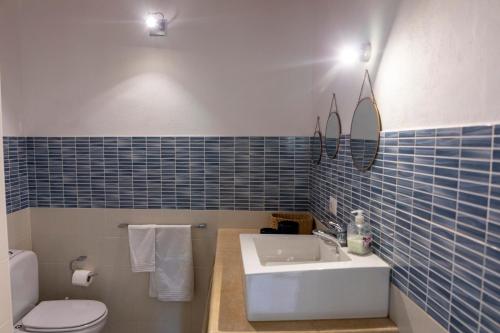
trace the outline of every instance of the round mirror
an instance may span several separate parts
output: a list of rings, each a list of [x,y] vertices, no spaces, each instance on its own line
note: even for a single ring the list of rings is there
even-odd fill
[[[311,158],[314,163],[319,164],[321,160],[323,147],[323,142],[321,134],[321,132],[317,130],[314,134],[311,140]]]
[[[325,133],[325,149],[328,157],[334,158],[337,154],[339,148],[340,142],[341,128],[340,119],[337,112],[332,112],[329,116],[327,121]]]
[[[350,147],[353,163],[356,168],[362,171],[368,170],[374,161],[377,154],[379,144],[380,122],[379,112],[375,104],[371,98],[367,97],[359,100],[352,119],[350,137]]]

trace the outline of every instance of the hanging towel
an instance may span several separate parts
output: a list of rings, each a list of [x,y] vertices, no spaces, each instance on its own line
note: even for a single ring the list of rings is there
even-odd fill
[[[155,225],[129,225],[128,228],[130,253],[131,267],[133,272],[155,272]]]
[[[156,242],[155,271],[150,274],[150,278],[149,295],[161,301],[183,301],[187,302],[193,299],[194,280],[191,234],[191,225],[163,225],[161,226],[156,226]]]

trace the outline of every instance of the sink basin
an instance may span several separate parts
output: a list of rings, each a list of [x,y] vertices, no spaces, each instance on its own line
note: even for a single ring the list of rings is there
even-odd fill
[[[329,245],[313,236],[290,236],[286,235],[274,236],[264,236],[256,235],[259,237],[250,237],[253,241],[259,261],[262,266],[292,265],[310,263],[327,262],[348,261],[351,259],[344,252],[336,250],[336,247]],[[246,235],[240,239],[247,239]]]
[[[359,256],[348,253],[346,248],[338,248],[313,235],[276,235],[240,234],[240,242],[244,271],[246,314],[249,321],[309,320],[320,319],[363,318],[388,317],[390,266],[374,254]]]

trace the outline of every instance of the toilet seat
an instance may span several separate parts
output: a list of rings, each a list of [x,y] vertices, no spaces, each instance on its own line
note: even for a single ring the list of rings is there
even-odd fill
[[[43,301],[28,313],[21,321],[24,330],[28,332],[65,332],[78,331],[98,324],[107,318],[107,308],[103,303],[91,300],[57,300],[55,301]]]

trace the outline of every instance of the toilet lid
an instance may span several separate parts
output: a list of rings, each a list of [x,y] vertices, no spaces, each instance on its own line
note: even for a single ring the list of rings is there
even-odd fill
[[[22,324],[26,329],[35,331],[51,329],[55,330],[76,328],[87,325],[103,317],[108,312],[104,303],[92,300],[58,300],[56,301],[43,301],[27,314],[22,320]]]

